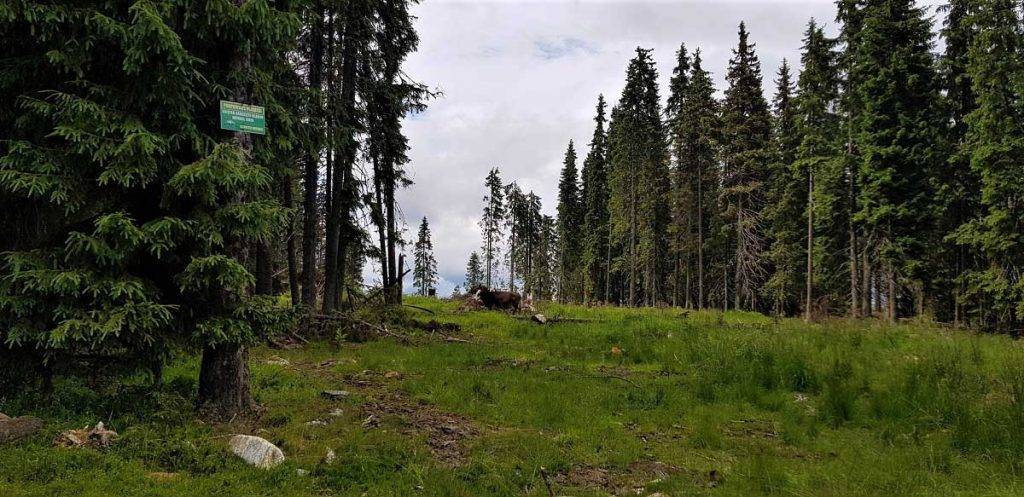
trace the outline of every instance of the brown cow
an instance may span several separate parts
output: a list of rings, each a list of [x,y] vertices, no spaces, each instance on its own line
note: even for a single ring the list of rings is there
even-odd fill
[[[520,310],[522,298],[518,293],[503,291],[493,291],[482,285],[478,285],[470,289],[468,294],[473,295],[481,301],[486,308],[491,310],[498,309],[517,312]]]

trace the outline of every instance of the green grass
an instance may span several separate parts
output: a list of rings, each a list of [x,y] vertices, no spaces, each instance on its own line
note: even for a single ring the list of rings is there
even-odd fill
[[[95,391],[72,379],[59,382],[54,399],[45,405],[29,392],[6,400],[0,410],[12,415],[37,414],[48,421],[45,431],[25,442],[0,447],[0,495],[279,496],[462,496],[547,495],[540,469],[545,467],[556,495],[662,494],[671,495],[791,495],[798,496],[951,495],[1024,496],[1024,353],[1016,340],[916,325],[885,326],[873,321],[836,321],[814,325],[744,313],[692,312],[685,316],[679,309],[637,310],[546,306],[545,314],[595,320],[538,325],[495,312],[458,313],[454,303],[416,298],[414,303],[437,311],[439,320],[459,323],[473,343],[452,343],[424,338],[412,346],[389,340],[337,345],[322,343],[291,351],[260,349],[253,352],[254,391],[264,410],[260,418],[213,426],[194,419],[190,404],[198,369],[195,358],[172,366],[164,389],[153,392],[130,381]],[[226,452],[224,434],[255,433],[281,446],[288,462],[271,470],[251,469]],[[121,440],[108,450],[52,448],[50,443],[59,430],[101,420],[121,433]],[[433,438],[454,420],[470,430],[454,444],[455,462],[438,455]],[[346,388],[354,394],[340,403],[321,399],[319,391]],[[320,462],[328,448],[338,455],[331,464]],[[274,356],[290,360],[290,366],[266,364]],[[327,411],[341,407],[344,415],[329,418]],[[326,426],[305,424],[315,419],[330,419]],[[382,376],[388,370],[402,374],[396,379]],[[154,477],[153,472],[174,473],[173,477]],[[391,403],[404,409],[379,409]]]

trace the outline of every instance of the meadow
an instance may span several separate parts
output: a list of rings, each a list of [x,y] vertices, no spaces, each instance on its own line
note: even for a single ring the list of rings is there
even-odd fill
[[[159,389],[140,378],[96,386],[77,379],[61,379],[50,400],[28,390],[0,399],[0,411],[13,415],[33,414],[47,421],[44,430],[25,441],[0,446],[0,496],[425,496],[780,495],[807,496],[1024,496],[1024,353],[1018,340],[914,322],[891,326],[871,320],[835,320],[814,324],[747,313],[664,309],[588,308],[550,304],[541,309],[552,321],[543,325],[496,311],[460,311],[458,302],[414,298],[409,301],[436,314],[410,309],[395,322],[411,319],[459,324],[458,331],[438,332],[391,325],[397,336],[367,341],[323,341],[288,350],[257,348],[252,353],[253,389],[261,408],[260,415],[217,425],[198,420],[192,407],[199,359],[174,362]],[[226,451],[225,436],[236,433],[256,434],[280,446],[288,459],[268,471],[252,468]],[[102,420],[121,435],[107,450],[56,448],[51,443],[61,429],[78,428]],[[334,400],[320,394],[327,389],[350,393]]]

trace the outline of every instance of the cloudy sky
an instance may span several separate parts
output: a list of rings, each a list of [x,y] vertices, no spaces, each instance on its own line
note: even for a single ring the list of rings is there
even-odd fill
[[[637,46],[653,49],[660,76],[663,101],[679,43],[702,50],[705,68],[711,71],[720,91],[724,86],[724,76],[740,20],[745,21],[761,61],[767,97],[775,93],[774,77],[784,57],[797,67],[803,31],[811,17],[826,25],[829,34],[836,31],[833,0],[575,1],[468,1],[426,0],[412,9],[421,41],[419,51],[409,58],[407,74],[444,93],[426,112],[405,120],[411,147],[410,174],[415,184],[401,194],[400,202],[413,237],[420,218],[429,218],[440,275],[439,294],[446,295],[463,282],[467,257],[482,244],[477,223],[482,207],[483,180],[490,167],[499,167],[505,182],[513,181],[543,197],[545,212],[554,214],[557,179],[568,140],[574,140],[582,160],[592,132],[594,108],[600,92],[613,104],[620,94],[627,64]],[[378,277],[368,274],[368,280],[380,282]]]

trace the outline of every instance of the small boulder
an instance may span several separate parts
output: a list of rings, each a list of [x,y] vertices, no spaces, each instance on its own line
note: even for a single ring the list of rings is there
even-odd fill
[[[261,468],[269,468],[277,465],[284,461],[285,457],[283,453],[277,446],[262,438],[254,436],[244,435],[236,435],[229,439],[228,445],[231,451],[251,465]]]
[[[12,418],[0,412],[0,444],[11,442],[25,438],[34,434],[42,428],[44,423],[40,418],[29,416],[24,416]]]
[[[329,416],[335,417],[339,417],[344,415],[344,411],[339,408],[335,408],[328,412]]]
[[[328,465],[330,464],[335,460],[336,456],[335,452],[331,449],[328,449],[325,454],[322,460],[323,463]]]
[[[545,315],[537,313],[539,314],[533,314],[532,319],[533,321],[539,324],[546,324],[548,320],[547,319]]]
[[[265,364],[272,365],[286,366],[290,365],[290,361],[286,359],[276,356],[274,356],[264,361]]]
[[[327,390],[321,392],[321,396],[329,400],[340,400],[348,397],[351,394],[347,391],[343,390]]]

